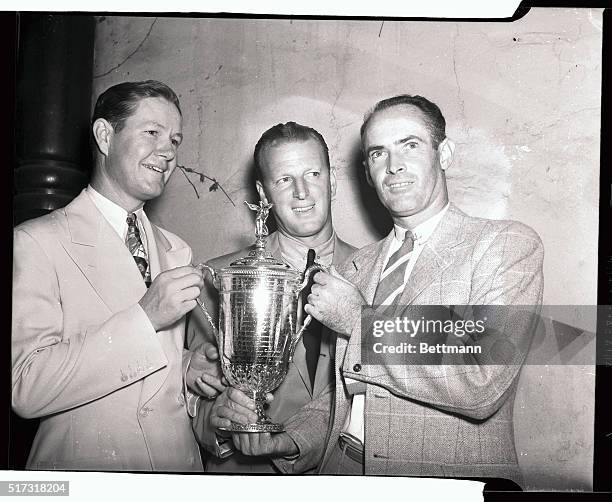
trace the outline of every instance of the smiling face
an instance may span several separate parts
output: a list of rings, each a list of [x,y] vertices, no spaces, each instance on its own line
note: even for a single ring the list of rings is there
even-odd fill
[[[263,180],[256,183],[260,197],[275,205],[272,209],[279,229],[282,233],[302,241],[307,245],[315,245],[326,241],[332,236],[331,196],[335,194],[336,182],[335,175],[329,166],[321,146],[314,138],[303,141],[283,141],[265,148],[262,155],[261,168]]]
[[[118,132],[104,119],[97,119],[94,124],[94,133],[102,158],[102,163],[96,170],[92,184],[102,194],[128,211],[138,208],[146,201],[158,197],[163,191],[177,164],[177,151],[182,139],[182,118],[176,106],[163,98],[144,98],[139,101],[134,113],[127,118]]]
[[[366,175],[370,185],[374,187],[381,202],[389,211],[395,223],[407,228],[413,228],[443,209],[448,200],[444,170],[449,166],[452,155],[452,144],[447,138],[435,149],[428,129],[422,111],[411,105],[399,105],[376,112],[370,119],[362,139],[365,158]]]

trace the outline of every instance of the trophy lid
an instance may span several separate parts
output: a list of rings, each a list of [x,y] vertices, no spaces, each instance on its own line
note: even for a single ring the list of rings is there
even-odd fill
[[[266,250],[266,246],[268,233],[268,229],[265,223],[270,209],[273,205],[264,201],[260,201],[259,205],[247,203],[248,208],[257,212],[256,221],[256,241],[253,249],[245,256],[233,262],[227,267],[220,271],[221,275],[229,274],[234,275],[254,275],[291,276],[299,277],[300,272],[295,269],[288,264],[276,258]]]

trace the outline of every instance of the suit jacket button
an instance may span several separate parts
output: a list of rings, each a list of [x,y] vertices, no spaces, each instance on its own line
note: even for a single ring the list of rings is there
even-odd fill
[[[141,417],[147,417],[149,413],[149,408],[145,407],[146,408],[142,408],[139,413]]]
[[[353,371],[357,373],[361,371],[362,367],[362,366],[358,363],[353,366]]]

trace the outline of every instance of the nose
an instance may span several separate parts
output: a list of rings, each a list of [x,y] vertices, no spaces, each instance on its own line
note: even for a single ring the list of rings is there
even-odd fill
[[[165,159],[166,161],[170,161],[174,159],[176,155],[176,148],[170,139],[167,139],[159,144],[156,153],[159,156]]]
[[[300,200],[304,200],[309,194],[307,184],[302,178],[298,177],[295,182],[294,189],[294,197]]]
[[[401,161],[398,155],[388,151],[387,166],[387,172],[390,174],[396,174],[404,171],[405,167]]]

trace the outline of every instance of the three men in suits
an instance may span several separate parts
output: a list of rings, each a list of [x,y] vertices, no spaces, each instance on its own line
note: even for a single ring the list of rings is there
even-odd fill
[[[199,449],[185,406],[191,396],[185,384],[205,395],[222,388],[217,364],[209,362],[204,354],[184,351],[184,315],[194,307],[203,285],[202,273],[191,265],[192,250],[182,239],[150,222],[143,209],[144,202],[160,195],[177,164],[176,154],[182,139],[182,117],[178,98],[170,88],[158,81],[128,82],[111,87],[98,97],[91,124],[96,147],[95,165],[90,185],[64,208],[17,226],[14,235],[13,317],[12,332],[12,403],[15,411],[26,418],[42,418],[28,461],[28,468],[121,471],[202,471]],[[194,380],[202,373],[203,381],[198,385]]]
[[[195,429],[203,445],[215,455],[208,460],[206,470],[213,472],[278,472],[299,473],[313,470],[320,461],[328,423],[334,382],[329,333],[321,331],[319,323],[313,322],[306,331],[302,342],[298,346],[286,377],[275,393],[268,412],[273,421],[284,423],[287,432],[274,434],[264,433],[236,433],[224,439],[216,428],[229,426],[231,421],[247,424],[258,419],[253,410],[254,402],[239,390],[229,388],[213,402],[203,401],[200,407]],[[355,249],[337,236],[332,225],[331,201],[336,189],[335,171],[330,167],[328,149],[324,139],[316,130],[293,122],[275,125],[263,134],[256,146],[254,154],[258,194],[262,200],[273,204],[272,211],[279,230],[268,236],[267,251],[301,271],[305,269],[308,250],[314,248],[318,263],[327,266],[341,264]],[[190,348],[214,339],[210,327],[193,314],[188,333]],[[204,302],[217,319],[218,293],[207,279],[203,290]],[[223,268],[247,254],[248,248],[211,260],[210,265],[216,269]],[[310,408],[305,413],[302,408],[319,397],[327,403],[320,409]],[[225,458],[224,451],[229,454],[232,449],[239,450]]]
[[[388,364],[383,360],[368,365],[360,322],[363,307],[367,311],[383,305],[407,306],[516,305],[532,306],[536,312],[543,296],[543,248],[537,233],[519,222],[490,220],[468,216],[449,201],[445,173],[452,160],[454,145],[445,135],[445,119],[437,106],[421,96],[402,95],[380,101],[365,118],[361,131],[366,177],[394,221],[394,228],[386,238],[356,251],[336,274],[317,273],[305,310],[336,332],[335,368],[336,395],[321,473],[510,478],[520,484],[521,480],[513,438],[512,408],[522,357],[530,341],[532,326],[528,321],[505,331],[518,350],[510,364],[410,364]],[[316,409],[324,403],[312,403]]]

